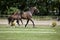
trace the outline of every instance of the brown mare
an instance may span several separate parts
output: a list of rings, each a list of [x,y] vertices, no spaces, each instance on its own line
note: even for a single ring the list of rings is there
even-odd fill
[[[25,28],[30,20],[33,24],[33,28],[35,26],[34,21],[32,19],[32,15],[35,11],[38,12],[40,11],[35,7],[30,7],[28,11],[24,12],[22,12],[22,14],[17,16],[16,14],[17,17],[13,16],[15,17],[10,16],[12,17],[12,22],[15,20],[17,20],[18,25],[19,23],[19,21],[20,19],[23,25],[22,19],[26,19],[27,21],[26,25],[25,23]],[[10,18],[9,19],[10,21]]]
[[[35,7],[30,7],[29,11],[23,12],[21,16],[22,19],[26,19],[27,21],[26,26],[25,24],[25,28],[30,20],[33,24],[33,28],[35,26],[34,21],[32,19],[32,15],[35,11],[38,12],[40,11]]]

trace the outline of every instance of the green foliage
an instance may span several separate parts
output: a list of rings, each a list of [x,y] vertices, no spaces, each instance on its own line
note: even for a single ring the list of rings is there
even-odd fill
[[[19,4],[21,6],[23,4],[26,6],[25,9],[30,6],[32,5],[33,6],[34,5],[38,7],[40,12],[40,13],[36,15],[51,15],[52,15],[53,11],[51,14],[49,14],[49,10],[54,11],[55,9],[54,8],[60,9],[58,8],[59,6],[60,0],[0,0],[0,13],[1,15],[5,15],[6,14],[7,15],[8,13],[9,15],[11,10],[9,9],[12,9],[12,11],[17,9],[13,8],[10,7],[14,7],[18,8]],[[7,13],[7,9],[9,12]],[[54,13],[54,15],[55,15],[55,14]]]
[[[10,7],[10,9],[8,9],[7,13],[9,14],[13,14],[11,13],[15,12],[20,10],[15,7]]]

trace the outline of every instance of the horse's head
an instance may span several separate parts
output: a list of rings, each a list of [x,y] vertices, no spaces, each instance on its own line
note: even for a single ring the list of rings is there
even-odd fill
[[[38,11],[37,7],[33,7],[35,13],[39,13],[39,9]]]

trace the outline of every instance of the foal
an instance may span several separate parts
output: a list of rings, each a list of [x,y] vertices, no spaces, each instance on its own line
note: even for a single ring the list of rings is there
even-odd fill
[[[36,11],[38,14],[39,10],[35,7],[30,7],[29,10],[30,11],[22,12],[21,19],[26,19],[27,21],[27,23],[25,25],[25,28],[30,20],[33,24],[33,28],[35,26],[34,21],[32,19],[32,14]]]

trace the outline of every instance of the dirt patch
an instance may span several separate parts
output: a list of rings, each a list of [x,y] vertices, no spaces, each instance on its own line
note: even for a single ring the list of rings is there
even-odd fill
[[[44,21],[39,21],[33,20],[36,26],[37,25],[51,25],[53,21],[52,20]],[[8,24],[8,20],[6,19],[0,19],[0,24]],[[60,21],[56,21],[57,25],[60,25]],[[26,24],[26,20],[23,20],[23,24]],[[30,22],[29,20],[29,24],[32,24],[31,20]],[[21,25],[21,22],[20,23]]]

